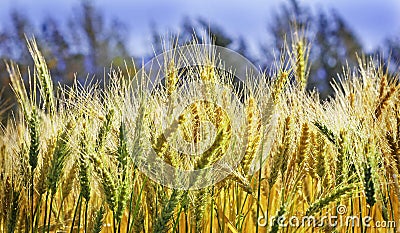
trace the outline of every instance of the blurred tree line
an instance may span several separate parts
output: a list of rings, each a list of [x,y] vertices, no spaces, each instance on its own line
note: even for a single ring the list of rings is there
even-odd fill
[[[62,85],[71,85],[76,75],[79,81],[83,82],[88,77],[96,77],[100,80],[108,76],[104,73],[109,69],[111,63],[115,66],[124,66],[124,59],[129,65],[132,58],[127,46],[128,39],[128,30],[125,25],[117,20],[106,19],[96,7],[90,1],[82,1],[73,15],[66,20],[61,21],[48,17],[41,22],[39,27],[34,25],[22,12],[15,10],[11,12],[9,24],[3,25],[3,29],[0,33],[0,59],[6,61],[12,60],[19,64],[22,74],[26,78],[27,66],[32,67],[32,62],[26,48],[25,35],[29,37],[34,35],[44,55],[47,59],[53,78]],[[272,39],[258,46],[261,56],[255,56],[250,53],[245,38],[228,35],[221,26],[210,24],[201,18],[195,19],[186,18],[177,35],[180,42],[190,40],[194,32],[200,42],[205,31],[206,36],[217,45],[233,49],[264,69],[268,69],[282,48],[285,35],[290,35],[291,25],[297,24],[301,28],[306,28],[305,36],[312,44],[310,55],[311,65],[308,89],[317,89],[320,93],[322,98],[326,98],[333,93],[329,83],[342,71],[342,67],[347,64],[351,67],[357,64],[356,54],[363,54],[363,48],[355,35],[340,15],[336,11],[325,12],[321,9],[314,13],[306,6],[301,6],[297,0],[290,0],[289,4],[282,5],[281,9],[267,27]],[[387,43],[376,49],[375,53],[391,54],[390,61],[396,65],[400,58],[400,38],[388,38]],[[9,99],[13,96],[9,87],[9,79],[5,66],[5,62],[0,62],[0,89],[2,89],[0,102]],[[162,52],[160,32],[153,30],[153,45],[156,53]],[[67,26],[62,26],[60,22],[67,22]],[[390,56],[385,56],[384,60],[388,61]],[[139,58],[137,64],[142,64]],[[151,58],[151,52],[147,58]]]

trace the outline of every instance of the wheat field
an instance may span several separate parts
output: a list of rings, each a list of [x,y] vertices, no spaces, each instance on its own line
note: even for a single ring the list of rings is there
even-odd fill
[[[231,98],[231,94],[218,88],[222,86],[234,90],[232,76],[215,72],[212,58],[206,65],[189,71],[198,74],[198,78],[206,82],[204,94],[209,100],[218,100],[223,104],[216,104],[206,101],[196,101],[175,119],[168,119],[166,129],[160,126],[160,114],[174,95],[178,100],[183,92],[177,91],[181,78],[174,62],[167,62],[164,87],[154,89],[149,95],[145,89],[146,84],[136,78],[137,71],[113,66],[104,82],[87,81],[68,87],[58,85],[53,82],[45,60],[33,39],[26,41],[34,63],[28,80],[22,78],[17,66],[10,61],[7,66],[14,92],[18,101],[18,109],[3,127],[0,136],[0,228],[2,232],[127,232],[382,232],[400,232],[400,179],[400,88],[397,74],[390,73],[377,59],[360,57],[358,68],[345,67],[338,81],[334,83],[335,95],[327,100],[320,100],[316,91],[307,91],[309,44],[302,36],[294,36],[292,42],[286,45],[268,73],[263,73],[261,79],[246,82],[246,90],[239,93],[242,108]],[[243,152],[237,167],[225,166],[226,177],[200,189],[174,189],[159,183],[142,172],[142,159],[147,156],[146,150],[153,150],[158,159],[176,168],[195,170],[208,168],[229,153],[228,160]],[[182,138],[195,150],[199,150],[198,144],[203,141],[215,141],[210,148],[197,156],[187,158],[169,143]],[[206,120],[214,125],[216,136],[212,137],[201,125]],[[241,117],[230,118],[229,112],[241,111]],[[244,144],[244,148],[231,147],[231,142]],[[197,176],[193,181],[196,185],[203,177]],[[142,145],[145,138],[150,140],[149,146]],[[167,56],[166,61],[174,61]]]

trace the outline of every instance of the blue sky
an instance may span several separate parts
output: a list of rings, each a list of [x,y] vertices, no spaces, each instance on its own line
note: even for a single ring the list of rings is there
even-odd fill
[[[128,26],[130,45],[133,55],[142,55],[147,51],[151,51],[151,22],[155,23],[159,32],[165,32],[169,29],[176,30],[182,23],[184,16],[195,18],[200,16],[208,21],[222,26],[229,35],[240,35],[245,37],[247,41],[254,46],[268,39],[267,26],[273,15],[285,1],[251,0],[244,1],[232,0],[204,0],[200,1],[180,0],[97,0],[93,2],[107,18],[117,18]],[[352,0],[300,0],[301,4],[309,6],[315,9],[321,8],[327,11],[333,8],[337,10],[356,34],[365,47],[369,49],[382,43],[385,37],[400,35],[400,0]],[[40,22],[43,16],[50,15],[59,19],[71,16],[74,10],[81,0],[35,0],[0,0],[0,26],[9,19],[8,14],[10,9],[17,9],[24,12],[36,23]]]

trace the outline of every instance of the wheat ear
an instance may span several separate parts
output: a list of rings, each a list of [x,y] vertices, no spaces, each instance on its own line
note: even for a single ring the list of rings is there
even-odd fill
[[[94,223],[93,228],[91,232],[94,233],[100,233],[102,231],[104,215],[105,215],[105,209],[102,205],[98,211],[96,211]]]
[[[348,193],[353,189],[354,189],[354,185],[346,185],[348,186],[344,186],[337,188],[325,197],[319,199],[310,205],[305,214],[305,216],[311,216],[316,213],[317,213],[332,202],[336,201],[344,195]]]
[[[31,40],[27,40],[28,48],[31,55],[34,61],[35,68],[37,76],[39,81],[41,93],[45,102],[45,109],[51,113],[54,113],[55,109],[55,102],[53,90],[53,84],[50,73],[48,69],[47,64],[42,54],[38,48],[37,44],[34,38]]]

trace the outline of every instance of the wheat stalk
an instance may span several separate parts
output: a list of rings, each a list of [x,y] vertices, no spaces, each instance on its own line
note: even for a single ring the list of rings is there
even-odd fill
[[[81,139],[79,157],[79,178],[81,193],[82,197],[88,202],[90,198],[91,190],[89,173],[90,165],[88,159],[88,153],[90,153],[88,147],[87,142],[88,144],[88,139],[86,135],[86,127],[83,128],[81,135]]]
[[[45,106],[44,104],[45,109],[51,113],[54,113],[55,109],[55,102],[53,90],[53,84],[50,73],[48,69],[47,64],[42,54],[38,48],[37,44],[34,38],[30,40],[27,39],[27,41],[28,49],[34,62],[36,73],[41,89],[40,93],[43,97],[45,102]]]
[[[368,163],[365,168],[364,177],[364,186],[366,199],[366,203],[372,208],[376,201],[375,196],[375,192],[374,183],[372,177],[371,171],[371,167]]]
[[[102,205],[97,212],[96,210],[95,218],[92,230],[91,232],[94,233],[100,233],[102,230],[103,226],[103,222],[104,216],[106,212],[105,213],[105,209]]]
[[[324,177],[326,172],[326,162],[325,164],[326,158],[326,152],[327,148],[325,139],[321,137],[318,137],[318,150],[316,160],[316,173],[321,181]]]
[[[66,160],[70,154],[70,147],[68,144],[70,136],[71,131],[74,126],[71,120],[67,125],[65,129],[60,133],[57,139],[56,145],[54,150],[49,173],[47,179],[48,184],[48,188],[51,192],[51,195],[54,196],[57,190],[57,187],[61,176],[64,170]]]
[[[309,150],[310,144],[310,133],[308,123],[303,123],[301,131],[300,139],[298,147],[298,150],[296,158],[296,163],[300,166],[306,157]]]
[[[9,212],[7,216],[7,232],[12,233],[17,229],[18,219],[19,212],[21,207],[20,198],[21,191],[17,189],[17,186],[16,188],[14,183],[11,192],[11,197],[9,209]]]
[[[245,109],[246,111],[246,121],[247,126],[246,130],[247,136],[247,143],[245,153],[243,157],[242,162],[243,171],[245,175],[249,175],[250,167],[251,166],[259,145],[260,145],[260,141],[261,137],[260,133],[261,127],[261,119],[259,115],[258,111],[254,97],[250,97],[247,104]]]
[[[326,196],[317,200],[309,206],[305,213],[305,216],[313,216],[313,214],[317,213],[327,206],[331,203],[336,201],[341,198],[345,195],[349,193],[354,187],[353,185],[348,185],[346,186],[338,187],[333,191]]]
[[[375,110],[375,115],[376,119],[380,119],[379,118],[384,110],[386,109],[390,102],[390,101],[394,95],[397,90],[397,88],[396,86],[392,86],[388,92],[381,98],[378,104],[378,105]]]
[[[272,98],[273,98],[275,103],[278,103],[280,96],[284,90],[286,85],[289,80],[289,73],[286,71],[280,71],[278,74],[276,81],[275,79],[274,89],[272,93]]]

